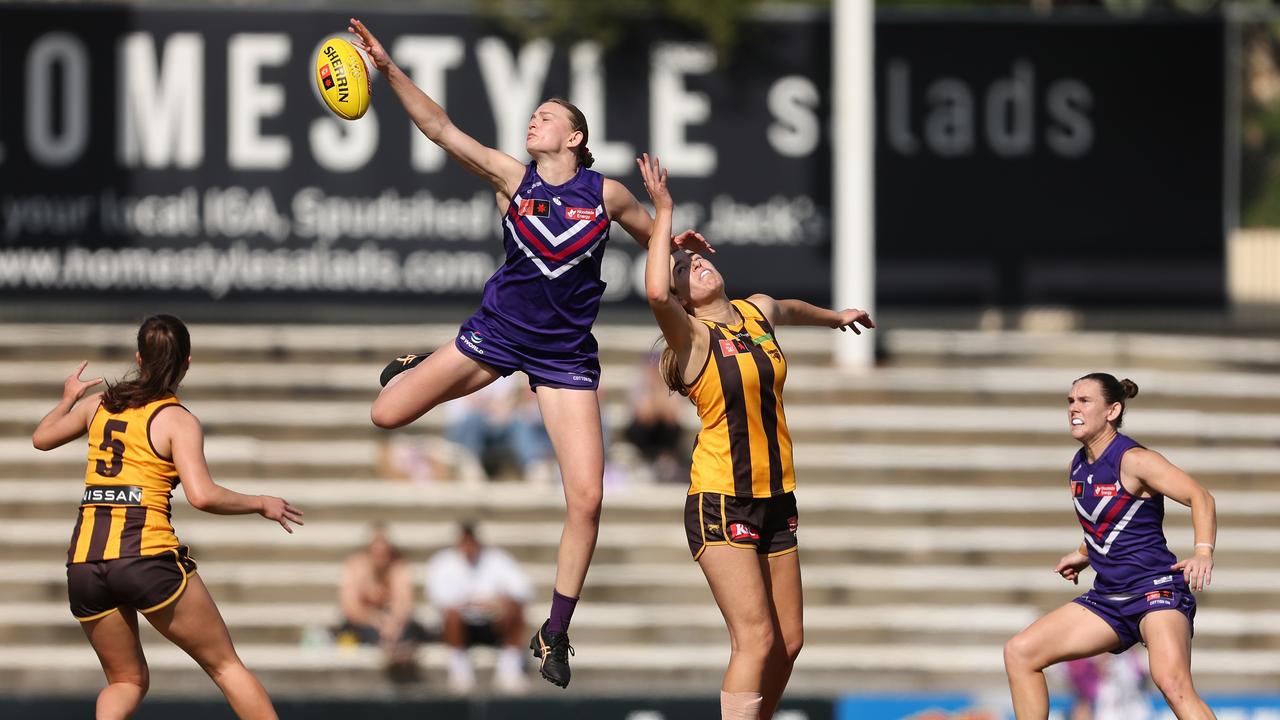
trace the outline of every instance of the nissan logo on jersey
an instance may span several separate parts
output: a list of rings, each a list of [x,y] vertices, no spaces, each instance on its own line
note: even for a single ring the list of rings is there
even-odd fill
[[[90,486],[85,488],[82,498],[82,505],[100,504],[138,506],[142,504],[143,491],[141,487],[135,486]]]

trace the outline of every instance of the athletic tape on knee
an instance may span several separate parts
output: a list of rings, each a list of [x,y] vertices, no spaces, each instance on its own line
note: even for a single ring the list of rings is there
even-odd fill
[[[759,720],[763,700],[760,692],[736,692],[732,693],[721,691],[721,706],[722,720]]]

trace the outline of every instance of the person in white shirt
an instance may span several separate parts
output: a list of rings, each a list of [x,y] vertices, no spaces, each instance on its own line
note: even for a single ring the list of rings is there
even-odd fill
[[[448,684],[453,693],[466,693],[475,686],[474,671],[468,649],[477,645],[491,645],[499,648],[494,678],[495,689],[505,692],[519,692],[525,689],[522,649],[525,633],[524,606],[532,597],[533,589],[529,578],[510,554],[500,549],[481,545],[471,524],[464,524],[460,526],[457,544],[436,553],[427,563],[426,584],[428,601],[440,613],[443,639],[450,649]]]

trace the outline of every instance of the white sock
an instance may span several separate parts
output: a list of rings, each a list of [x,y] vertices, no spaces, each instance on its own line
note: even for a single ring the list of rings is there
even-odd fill
[[[499,652],[496,664],[496,668],[497,674],[505,676],[517,676],[522,674],[523,666],[523,654],[520,648],[510,647],[504,647]]]
[[[759,720],[763,700],[760,692],[726,692],[722,690],[720,695],[722,720]]]
[[[449,661],[449,670],[450,678],[456,681],[472,681],[474,678],[474,672],[470,657],[466,650],[455,649],[450,652]]]

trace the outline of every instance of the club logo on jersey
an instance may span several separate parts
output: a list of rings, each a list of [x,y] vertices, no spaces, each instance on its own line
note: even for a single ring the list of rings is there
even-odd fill
[[[129,506],[138,506],[142,504],[143,491],[141,487],[135,486],[90,486],[85,488],[82,498],[82,505],[95,504]]]
[[[759,540],[759,535],[757,531],[749,525],[739,522],[729,524],[729,531],[730,539],[735,541],[746,540]]]
[[[320,75],[324,89],[329,90],[335,86],[335,82],[332,77],[330,66],[326,64],[320,68]]]
[[[1093,497],[1112,497],[1117,495],[1118,491],[1118,486],[1114,484],[1100,485],[1093,486]]]
[[[1076,498],[1080,498],[1084,496],[1084,484],[1081,482],[1071,481],[1072,495]]]
[[[550,205],[547,200],[539,199],[521,199],[519,207],[518,214],[522,216],[528,216],[550,218]]]
[[[706,528],[706,533],[713,535],[720,535],[720,528],[718,525],[711,523],[707,523]]]
[[[566,207],[564,212],[566,220],[577,221],[594,221],[597,216],[597,211],[593,208]]]

